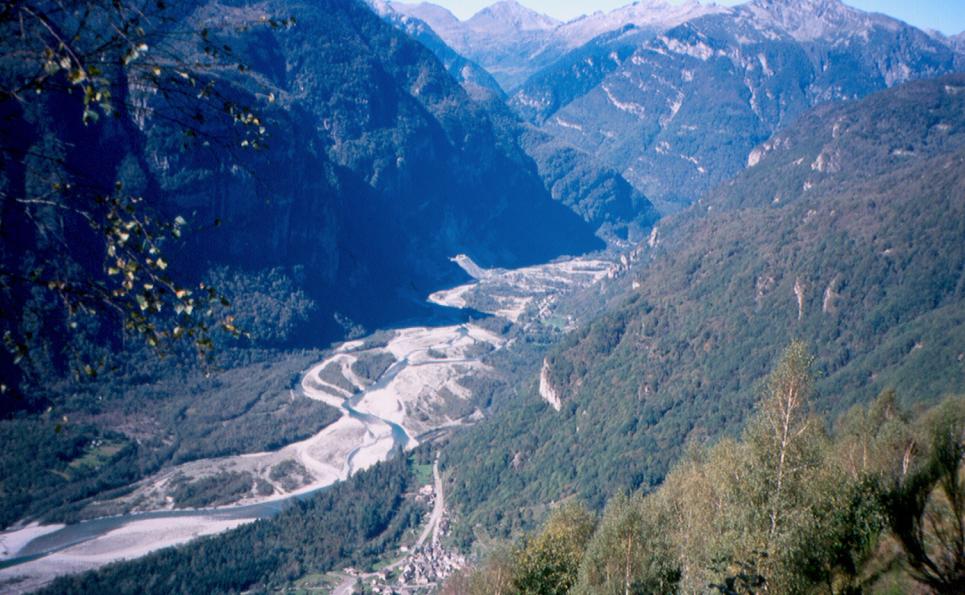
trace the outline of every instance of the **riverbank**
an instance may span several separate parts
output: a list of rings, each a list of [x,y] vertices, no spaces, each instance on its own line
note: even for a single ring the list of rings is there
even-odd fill
[[[420,326],[378,333],[375,337],[343,343],[304,373],[292,397],[318,400],[342,410],[342,417],[310,438],[275,451],[196,461],[171,468],[138,483],[128,496],[108,503],[106,508],[128,510],[130,514],[63,527],[33,527],[39,537],[21,534],[18,555],[37,556],[0,570],[2,589],[24,590],[37,588],[59,575],[91,569],[115,560],[132,558],[203,535],[213,534],[274,513],[290,498],[306,496],[390,457],[394,451],[415,448],[421,436],[479,420],[483,414],[473,403],[471,385],[494,372],[484,361],[487,355],[506,346],[506,337],[490,329],[499,325],[466,323],[439,327]],[[500,312],[506,303],[514,304],[509,321],[519,320],[523,307],[537,317],[546,316],[555,297],[566,291],[589,286],[611,275],[617,265],[604,259],[573,259],[515,271],[494,271],[472,286],[456,289],[466,301],[457,306]],[[197,510],[173,510],[176,487],[227,474],[243,474],[271,489],[269,493],[242,496],[228,506]],[[437,293],[432,301],[448,301]]]

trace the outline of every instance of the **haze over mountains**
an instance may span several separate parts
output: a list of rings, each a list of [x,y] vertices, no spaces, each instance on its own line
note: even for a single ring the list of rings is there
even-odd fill
[[[430,3],[413,4],[398,2],[389,4],[394,11],[422,20],[431,26],[452,48],[482,65],[493,74],[506,91],[510,91],[541,68],[557,60],[566,52],[582,45],[598,35],[630,25],[653,32],[665,29],[701,15],[720,11],[720,7],[703,5],[695,0],[689,0],[681,4],[672,4],[663,0],[646,0],[606,13],[601,11],[564,23],[531,10],[513,0],[504,0],[482,10],[471,18],[463,22],[446,9]]]

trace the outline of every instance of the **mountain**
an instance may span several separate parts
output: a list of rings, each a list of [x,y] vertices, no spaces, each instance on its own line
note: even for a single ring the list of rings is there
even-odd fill
[[[860,100],[819,106],[751,153],[750,167],[683,213],[661,220],[619,304],[568,337],[545,358],[541,372],[518,388],[523,400],[513,396],[490,420],[454,438],[442,459],[455,476],[451,495],[469,525],[506,529],[538,516],[544,504],[576,495],[595,507],[622,490],[657,485],[688,442],[703,443],[739,431],[757,399],[758,385],[776,357],[792,339],[805,340],[817,357],[816,410],[835,415],[892,387],[908,406],[965,390],[965,132],[965,75],[957,74],[934,80],[914,82]]]
[[[397,12],[385,0],[369,0],[369,4],[375,12],[399,29],[428,48],[445,66],[450,75],[462,84],[472,98],[483,101],[493,98],[504,99],[504,93],[496,80],[484,69],[474,62],[463,57],[447,45],[433,30],[430,26],[420,19]]]
[[[119,125],[78,129],[68,144],[104,148],[98,161],[87,164],[108,188],[119,178],[129,187],[143,189],[149,202],[170,215],[184,215],[200,232],[186,235],[174,262],[185,277],[200,279],[225,266],[253,280],[266,270],[280,268],[313,301],[313,340],[341,337],[345,328],[381,326],[428,311],[423,302],[432,291],[464,279],[462,272],[447,259],[463,252],[486,266],[518,266],[602,246],[590,227],[549,195],[533,162],[515,139],[482,105],[475,102],[428,49],[375,16],[365,5],[354,0],[297,1],[277,0],[266,3],[204,4],[182,18],[179,27],[204,31],[248,66],[223,83],[236,105],[258,105],[269,137],[268,148],[232,162],[232,151],[182,151],[183,133],[175,120],[125,113]],[[146,92],[132,80],[126,91],[135,103],[160,114],[169,111],[166,97]],[[266,15],[291,14],[299,25],[276,29],[258,25]],[[184,42],[179,51],[202,61],[202,49]],[[28,134],[17,136],[22,143],[38,142]],[[30,193],[27,186],[9,191]]]
[[[965,53],[965,31],[960,33],[946,38],[946,42],[954,49],[961,53]]]
[[[514,0],[505,0],[495,3],[483,9],[477,13],[466,22],[469,29],[490,35],[494,39],[504,38],[515,35],[519,32],[534,31],[546,31],[555,29],[559,24],[557,20],[529,9],[523,6]]]
[[[291,397],[292,384],[314,355],[287,353],[409,320],[447,320],[466,316],[427,305],[428,294],[468,278],[449,258],[464,253],[486,267],[514,267],[604,247],[592,226],[549,193],[535,162],[522,150],[518,128],[473,99],[428,49],[399,31],[356,0],[272,0],[268,2],[210,2],[186,8],[169,24],[171,40],[155,42],[190,65],[211,62],[198,33],[245,65],[173,72],[171,77],[210,80],[222,94],[213,111],[253,105],[256,111],[242,116],[266,132],[262,150],[240,151],[236,123],[198,109],[197,93],[162,93],[132,75],[118,75],[113,95],[124,98],[114,116],[85,126],[77,94],[45,93],[25,107],[8,96],[0,99],[0,134],[5,140],[0,187],[4,212],[0,264],[25,279],[35,271],[71,281],[80,269],[103,272],[106,255],[86,218],[46,207],[55,194],[40,174],[93,186],[109,197],[119,189],[142,196],[147,217],[185,222],[164,240],[165,267],[182,284],[200,293],[214,286],[228,298],[235,323],[251,336],[237,341],[217,336],[217,378],[204,378],[189,345],[172,347],[180,357],[162,357],[117,329],[124,321],[87,307],[68,316],[57,295],[25,282],[3,284],[1,332],[30,334],[31,352],[18,363],[6,348],[0,357],[5,383],[26,396],[0,403],[0,433],[12,443],[2,464],[18,488],[3,491],[3,526],[30,515],[63,514],[77,502],[136,480],[173,461],[269,450],[306,438],[339,416],[330,407]],[[110,446],[103,463],[62,473],[53,472],[102,441]],[[38,173],[11,157],[52,148],[61,152]],[[63,429],[43,413],[49,406],[73,423]],[[24,210],[13,197],[42,202],[43,208]],[[177,115],[203,123],[188,135]],[[275,17],[296,20],[292,27],[264,24]]]
[[[412,4],[392,2],[391,7],[398,12],[424,21],[455,51],[479,64],[492,74],[504,89],[511,89],[526,79],[541,64],[549,64],[555,56],[538,56],[551,38],[553,30],[559,25],[557,21],[528,9],[513,0],[503,0],[484,9],[466,21],[461,21],[446,9],[428,3]]]
[[[585,153],[566,144],[538,130],[523,127],[520,137],[524,148],[534,160],[543,182],[553,198],[560,201],[596,229],[599,236],[609,240],[638,242],[642,234],[647,234],[661,216],[652,202],[635,188],[618,172],[600,163]]]
[[[653,204],[614,170],[598,162],[584,152],[557,141],[551,136],[525,125],[504,104],[505,97],[485,71],[450,48],[422,20],[397,12],[386,2],[378,1],[369,3],[385,20],[414,38],[430,49],[475,100],[483,104],[500,123],[500,128],[516,137],[522,147],[534,161],[545,186],[555,200],[561,201],[593,227],[600,236],[608,239],[625,240],[647,230],[660,217]],[[432,5],[415,5],[413,11],[434,16],[438,19],[447,12]],[[491,19],[496,15],[506,15],[511,7],[495,7],[486,18]],[[536,19],[532,27],[545,25],[543,20]],[[524,23],[525,11],[516,20]]]
[[[668,2],[664,0],[641,0],[609,12],[597,11],[590,15],[586,15],[560,25],[554,32],[559,44],[571,49],[581,46],[603,34],[632,26],[637,29],[659,32],[673,27],[695,18],[724,11],[725,9],[715,4],[702,4],[696,0],[686,0],[678,4]]]
[[[562,24],[554,33],[554,39],[543,51],[542,55],[554,58],[551,63],[535,72],[515,90],[510,103],[517,112],[528,121],[539,122],[577,98],[589,92],[633,54],[641,46],[666,30],[703,15],[720,13],[723,9],[713,4],[705,5],[692,1],[677,5],[657,0],[633,3],[608,13],[599,12]]]
[[[631,25],[652,35],[696,17],[722,11],[715,5],[702,5],[696,0],[688,0],[680,4],[672,4],[664,0],[643,0],[609,12],[600,11],[563,23],[533,11],[512,0],[503,0],[483,10],[464,22],[442,7],[428,3],[412,4],[392,2],[391,7],[398,12],[424,21],[449,45],[459,53],[477,62],[493,74],[505,90],[513,90],[543,68],[549,67],[568,52],[583,45],[599,35]]]
[[[741,170],[751,149],[797,118],[810,107],[828,101],[857,98],[903,82],[956,71],[964,65],[962,55],[915,28],[885,16],[858,11],[836,0],[793,2],[785,0],[756,0],[737,7],[696,18],[635,46],[647,37],[634,29],[608,34],[562,58],[557,65],[535,75],[512,96],[511,103],[521,116],[617,170],[666,211],[676,210]]]

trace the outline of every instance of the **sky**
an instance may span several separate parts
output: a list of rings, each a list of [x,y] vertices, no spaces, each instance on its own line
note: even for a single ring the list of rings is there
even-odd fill
[[[965,0],[845,0],[847,4],[866,11],[881,12],[900,19],[923,29],[935,29],[947,34],[956,34],[965,30]],[[632,0],[519,0],[521,4],[561,20],[569,20],[578,16],[598,10],[609,10],[628,4]],[[433,3],[445,6],[460,18],[465,19],[484,7],[494,3],[494,0],[427,0]],[[742,2],[733,0],[718,0],[717,4],[734,5]],[[669,0],[678,4],[680,0]],[[405,0],[411,2],[417,0]]]

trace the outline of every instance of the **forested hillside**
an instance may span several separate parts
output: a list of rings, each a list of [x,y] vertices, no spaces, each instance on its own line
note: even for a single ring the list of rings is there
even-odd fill
[[[331,339],[424,312],[424,296],[465,277],[447,258],[465,252],[484,265],[517,266],[602,246],[590,227],[551,197],[512,131],[503,130],[484,107],[474,102],[427,48],[387,24],[356,0],[311,3],[282,0],[268,3],[195,3],[172,9],[154,34],[166,54],[141,67],[136,57],[119,57],[129,70],[112,71],[111,89],[98,95],[113,118],[83,123],[97,113],[71,94],[51,91],[26,104],[5,98],[4,138],[15,139],[15,146],[5,147],[3,186],[11,214],[4,222],[17,241],[6,246],[7,276],[69,278],[70,267],[108,274],[99,249],[64,251],[64,245],[79,245],[89,224],[82,216],[47,205],[47,188],[93,188],[92,193],[128,195],[158,219],[178,222],[178,237],[167,242],[163,264],[192,285],[227,267],[238,294],[259,292],[265,275],[275,275],[305,297],[292,308],[296,324],[269,339],[274,344],[304,343],[303,325],[313,325],[312,340]],[[37,313],[39,328],[29,330],[34,337],[57,333],[56,302],[16,282],[7,300]],[[181,88],[156,90],[168,75],[206,89],[190,99]],[[218,120],[205,107],[204,98],[219,91],[213,111],[227,111],[242,124]],[[33,151],[50,158],[39,166],[26,157]],[[257,138],[234,138],[236,129],[253,130]],[[38,274],[31,263],[42,258],[52,262]]]
[[[445,593],[872,593],[965,591],[965,138],[965,59],[961,41],[833,0],[754,0],[735,7],[649,0],[564,24],[507,0],[464,22],[438,6],[373,0],[17,0],[0,6],[0,591],[46,586],[49,593],[234,593],[344,591],[357,578],[373,589],[430,585]]]
[[[810,403],[813,360],[804,344],[791,344],[768,377],[759,402],[738,441],[728,437],[711,446],[694,444],[655,492],[619,493],[608,502],[601,519],[574,501],[555,508],[541,529],[489,552],[480,566],[451,578],[442,593],[472,595],[497,592],[606,594],[629,593],[906,593],[915,592],[958,593],[965,586],[964,471],[965,396],[952,397],[916,416],[901,408],[893,392],[882,393],[871,405],[854,407],[835,421],[815,415]]]
[[[505,530],[539,516],[545,504],[573,495],[598,508],[610,494],[658,485],[688,444],[739,432],[754,405],[756,385],[769,368],[773,355],[794,338],[808,341],[817,357],[815,409],[835,415],[892,387],[905,403],[928,402],[965,388],[965,166],[965,76],[909,84],[864,100],[820,108],[758,150],[759,162],[682,215],[666,219],[657,227],[647,261],[632,271],[638,284],[619,307],[570,334],[546,359],[542,383],[535,378],[521,386],[525,399],[457,438],[442,459],[453,472],[453,491],[468,524]],[[562,400],[559,413],[539,401],[539,384]],[[477,457],[480,447],[491,454]]]

